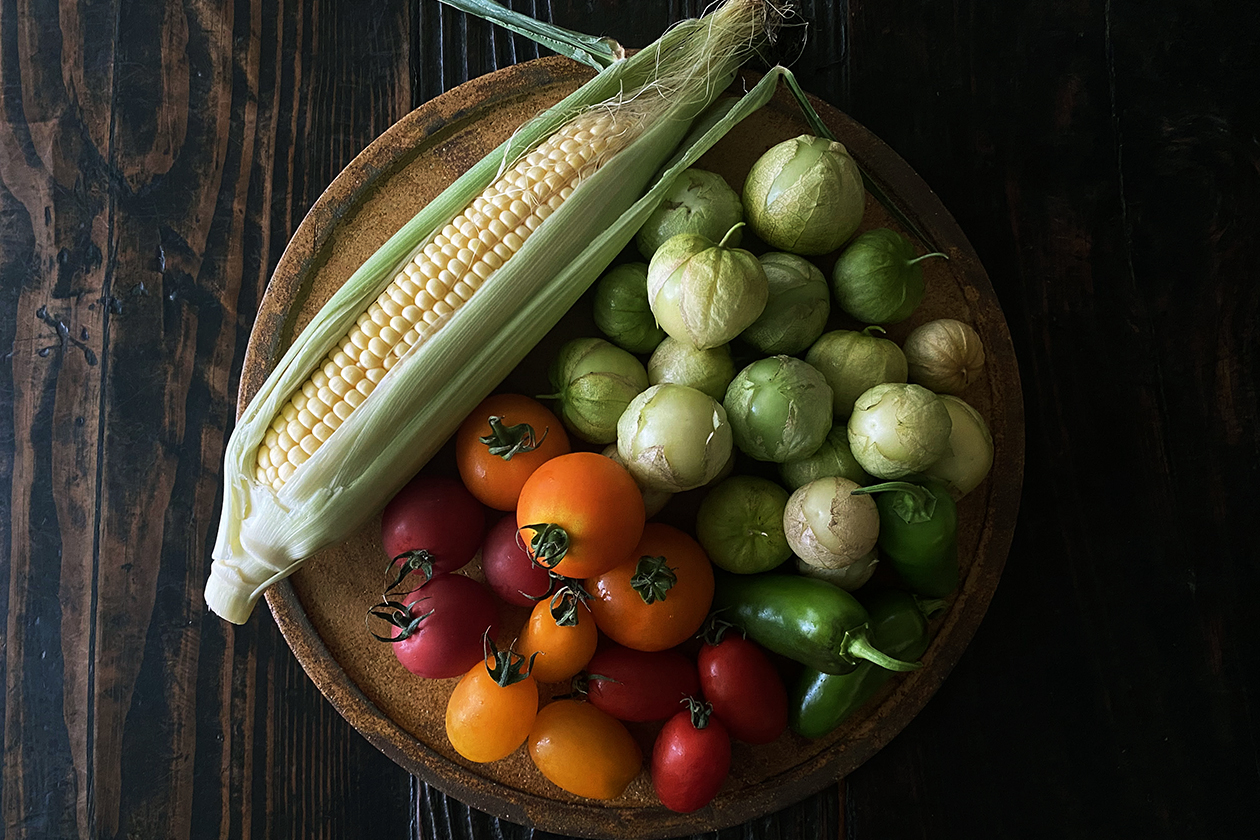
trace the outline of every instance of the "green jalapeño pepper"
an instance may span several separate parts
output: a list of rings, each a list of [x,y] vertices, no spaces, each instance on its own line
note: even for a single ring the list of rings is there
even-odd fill
[[[742,628],[748,637],[770,650],[827,673],[840,674],[852,672],[863,659],[891,670],[910,671],[921,667],[918,663],[898,660],[876,648],[869,640],[868,613],[853,596],[838,587],[816,578],[779,574],[741,575],[719,574],[716,578],[714,611],[723,610],[722,618]]]
[[[831,732],[879,691],[893,675],[887,670],[864,661],[848,674],[832,675],[813,668],[804,669],[789,695],[789,727],[803,737],[818,738]],[[946,605],[942,600],[926,600],[900,590],[885,590],[874,594],[865,602],[870,618],[871,639],[886,653],[901,658],[918,659],[926,650],[930,640],[928,620]]]
[[[931,477],[915,481],[894,481],[857,488],[852,494],[873,494],[878,510],[880,531],[877,543],[883,560],[887,561],[910,590],[918,594],[935,598],[946,597],[958,587],[960,577],[957,534],[958,523],[955,503],[945,484]]]

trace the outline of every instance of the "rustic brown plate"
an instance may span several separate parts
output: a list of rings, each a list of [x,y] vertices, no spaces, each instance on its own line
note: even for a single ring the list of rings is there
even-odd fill
[[[926,262],[929,294],[913,319],[889,330],[898,341],[918,324],[936,317],[954,317],[974,325],[989,350],[985,376],[963,396],[989,420],[997,454],[990,478],[959,505],[965,581],[946,614],[935,622],[935,636],[921,671],[895,680],[879,697],[828,738],[811,741],[787,734],[765,747],[736,746],[731,777],[713,805],[688,816],[668,812],[657,802],[645,771],[619,800],[604,803],[577,799],[552,786],[535,770],[523,748],[505,760],[486,765],[469,764],[453,752],[444,736],[444,706],[454,680],[424,681],[404,671],[388,648],[365,633],[363,615],[379,594],[384,559],[375,518],[345,543],[322,552],[266,595],[275,619],[303,667],[329,700],[365,737],[409,771],[451,795],[497,816],[553,832],[608,838],[664,837],[723,828],[780,809],[847,775],[899,732],[938,688],[972,636],[994,592],[1010,544],[1018,506],[1023,464],[1023,415],[1018,372],[1006,323],[986,274],[961,231],[933,193],[897,155],[853,120],[820,102],[814,102],[824,119],[884,190],[950,259]],[[592,72],[563,58],[547,58],[504,69],[456,88],[406,116],[357,157],[318,200],[290,242],[262,302],[245,359],[238,410],[243,409],[291,341],[351,272],[425,203],[539,109],[561,98],[589,77]],[[706,156],[699,166],[721,172],[737,186],[753,162],[771,144],[807,131],[796,106],[785,95],[760,111]],[[589,319],[574,311],[509,379],[505,386],[543,394],[545,361],[560,339],[588,329]],[[881,206],[870,199],[864,228],[895,224]],[[524,613],[504,608],[505,639],[510,641]],[[426,469],[450,470],[449,450]],[[650,728],[635,731],[647,749],[653,733]]]

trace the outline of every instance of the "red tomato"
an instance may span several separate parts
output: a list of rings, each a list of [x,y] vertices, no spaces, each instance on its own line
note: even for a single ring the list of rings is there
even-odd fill
[[[696,540],[678,529],[661,523],[647,523],[642,532],[642,538],[626,561],[587,583],[591,608],[599,627],[606,635],[625,646],[647,651],[662,650],[673,647],[688,639],[700,629],[710,609],[714,591],[714,574],[707,556]]]
[[[571,607],[573,624],[560,624],[554,613],[554,599],[547,599],[537,603],[521,633],[517,647],[521,654],[528,659],[534,654],[532,673],[538,683],[554,683],[568,680],[582,670],[595,651],[598,640],[598,630],[588,608],[583,604],[570,601],[559,605],[562,613],[564,607]]]
[[[576,452],[551,459],[537,469],[525,483],[517,507],[517,522],[526,541],[540,540],[542,547],[530,549],[531,556],[560,575],[579,579],[599,575],[628,558],[643,532],[645,512],[642,494],[628,471],[613,460],[593,452]]]
[[[735,739],[751,744],[765,744],[774,741],[786,729],[788,717],[788,697],[779,673],[763,650],[755,643],[737,634],[728,633],[715,645],[705,642],[698,655],[699,676],[704,696],[713,706],[714,716],[721,720]]]
[[[487,398],[466,418],[456,434],[456,459],[461,478],[472,494],[485,505],[503,511],[513,510],[525,482],[537,467],[551,458],[570,452],[570,442],[561,422],[549,409],[530,397],[514,394],[496,394]]]
[[[485,524],[485,510],[459,481],[450,477],[428,475],[420,473],[391,499],[382,512],[382,542],[386,556],[397,559],[402,555],[411,555],[396,562],[422,572],[427,577],[461,568],[473,558],[481,545]]]
[[[679,813],[689,813],[705,806],[715,798],[729,774],[731,761],[731,743],[729,735],[720,720],[710,716],[705,719],[707,704],[701,708],[681,711],[665,723],[654,744],[651,766],[651,776],[656,793],[666,807]]]
[[[642,752],[633,737],[621,722],[587,703],[574,700],[556,700],[539,710],[529,737],[529,750],[531,758],[545,778],[564,790],[579,796],[603,800],[617,798],[640,772],[642,764]]]
[[[407,670],[421,677],[436,679],[458,676],[483,659],[483,635],[488,631],[492,638],[498,631],[498,609],[493,596],[485,586],[463,575],[445,574],[433,578],[399,602],[407,608],[407,613],[386,610],[382,607],[372,610],[375,615],[386,617],[385,612],[394,612],[388,619],[393,625],[391,635],[393,652]]]
[[[677,713],[683,699],[700,693],[700,684],[695,665],[689,658],[676,650],[648,652],[613,644],[597,652],[587,664],[588,682],[588,702],[623,721],[644,722],[666,719]]]
[[[551,577],[546,569],[534,563],[518,537],[516,518],[512,515],[506,515],[488,531],[482,550],[482,567],[488,583],[493,591],[503,600],[511,605],[532,607],[541,598],[545,598],[551,588]]]

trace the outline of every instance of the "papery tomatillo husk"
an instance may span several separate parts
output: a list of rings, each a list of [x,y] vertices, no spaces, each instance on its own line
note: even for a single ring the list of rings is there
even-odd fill
[[[852,563],[838,569],[824,568],[810,564],[798,557],[796,561],[797,570],[802,574],[824,580],[850,592],[856,591],[869,581],[875,572],[879,562],[878,548],[876,548]]]
[[[887,228],[878,228],[862,234],[847,247],[837,260],[832,273],[832,289],[839,307],[854,318],[869,324],[887,324],[899,322],[908,318],[922,301],[926,289],[920,260],[945,255],[937,252],[917,256],[912,242],[900,233]]]
[[[782,463],[779,468],[780,477],[789,490],[794,490],[816,479],[831,476],[844,477],[860,485],[874,483],[875,479],[865,471],[853,456],[849,446],[847,428],[842,424],[835,424],[828,433],[822,445],[811,455]]]
[[[649,384],[673,383],[695,388],[718,401],[722,400],[729,385],[735,374],[735,369],[728,345],[724,344],[704,350],[698,349],[686,341],[682,341],[667,336],[656,348],[649,360],[647,368]]]
[[[944,454],[925,470],[926,474],[945,481],[952,497],[957,500],[974,490],[985,478],[991,469],[994,457],[994,442],[989,429],[982,416],[971,406],[959,398],[951,395],[942,395],[940,398],[948,410],[952,425],[948,443]]]
[[[853,456],[868,473],[878,478],[895,479],[926,470],[946,452],[952,426],[950,414],[940,396],[918,385],[899,383],[886,383],[872,387],[857,399],[847,425],[847,432]]]
[[[859,487],[856,483],[842,477],[824,477],[798,488],[789,498],[784,515],[784,528],[789,544],[800,559],[812,565],[830,569],[842,568],[856,562],[875,548],[879,533],[878,509],[873,499],[864,495],[852,495],[851,491]]]
[[[602,339],[590,337],[573,339],[562,346],[551,366],[548,377],[557,392],[547,397],[558,400],[557,412],[568,429],[577,436],[592,443],[607,444],[616,440],[616,422],[632,399],[648,387],[646,369],[632,354]]]
[[[717,242],[743,218],[743,207],[739,196],[719,174],[691,167],[679,175],[660,204],[636,234],[635,243],[644,258],[650,259],[663,243],[674,236],[686,233],[700,235]],[[728,243],[732,247],[740,245],[741,231],[737,230]]]
[[[696,389],[681,385],[667,383],[652,386],[633,399],[617,423],[617,447],[622,460],[631,473],[645,487],[672,492],[680,492],[702,486],[717,476],[730,460],[732,451],[732,437],[725,410],[719,403]]]
[[[647,293],[647,265],[643,263],[627,263],[612,268],[601,277],[596,286],[593,304],[593,314],[596,325],[613,343],[632,353],[651,353],[667,335],[657,324],[648,302]]]
[[[741,451],[758,460],[780,462],[801,458],[812,454],[821,446],[832,426],[832,395],[824,377],[806,362],[789,356],[775,356],[753,362],[738,373],[727,390],[723,403],[730,421],[735,442]]]
[[[972,327],[956,319],[937,319],[924,324],[912,331],[902,345],[908,367],[908,380],[940,394],[961,394],[979,375],[985,363],[984,347],[980,337]]]
[[[636,483],[644,500],[645,514],[648,518],[654,516],[661,511],[674,495],[672,492],[654,489],[645,485],[635,478]],[[616,443],[611,443],[603,449],[601,454],[612,459],[623,466],[627,466],[619,453]],[[635,475],[631,471],[632,478]]]
[[[806,349],[823,333],[830,311],[830,292],[825,276],[819,268],[803,257],[781,252],[771,252],[758,257],[768,278],[769,297],[762,313],[741,335],[742,339],[765,354],[796,354]]]
[[[754,232],[773,248],[801,255],[821,255],[836,250],[858,229],[864,214],[866,195],[859,169],[843,144],[815,136],[803,135],[774,146],[755,162],[744,184],[743,197],[745,216]]]
[[[648,294],[652,310],[660,326],[672,337],[689,342],[698,349],[706,349],[730,342],[762,313],[768,296],[768,280],[757,258],[745,250],[729,247],[729,238],[738,226],[719,243],[694,234],[681,234],[666,241],[655,253],[649,265]]]
[[[822,374],[833,390],[833,410],[836,418],[847,418],[850,414],[857,397],[875,385],[887,382],[907,382],[907,362],[901,348],[893,341],[874,335],[874,331],[884,332],[881,327],[871,326],[862,331],[836,330],[825,333],[810,347],[804,359]]]

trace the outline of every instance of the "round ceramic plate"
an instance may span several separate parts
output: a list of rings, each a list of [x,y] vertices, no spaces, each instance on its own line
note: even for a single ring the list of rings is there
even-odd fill
[[[610,838],[666,837],[726,827],[786,807],[850,772],[901,731],[940,685],[972,636],[994,592],[1012,537],[1022,480],[1023,420],[1018,371],[1005,321],[987,276],[964,236],[932,192],[899,157],[859,125],[819,101],[814,105],[868,173],[949,260],[926,261],[927,298],[911,320],[891,327],[888,336],[899,341],[920,322],[950,316],[974,325],[988,350],[984,378],[962,395],[989,421],[997,453],[989,479],[960,503],[963,585],[934,626],[935,636],[921,671],[894,679],[883,692],[830,736],[810,741],[788,733],[762,748],[736,744],[731,777],[711,806],[684,816],[661,807],[645,770],[620,799],[599,803],[570,796],[540,776],[523,748],[502,761],[477,766],[458,757],[444,737],[444,707],[455,680],[424,681],[404,671],[390,649],[365,632],[364,613],[379,597],[385,563],[376,516],[345,542],[322,552],[266,594],[274,617],[302,666],[335,707],[369,740],[409,771],[449,794],[497,816],[557,833]],[[245,360],[239,406],[246,405],[291,341],[351,272],[420,208],[533,114],[577,88],[592,72],[563,58],[547,58],[508,68],[460,86],[411,113],[360,154],[319,199],[293,237],[262,301]],[[699,167],[720,172],[737,188],[755,159],[775,142],[808,132],[796,105],[784,95],[749,118],[701,160]],[[594,333],[584,299],[501,387],[547,394],[544,372],[553,349],[568,336]],[[863,228],[897,225],[879,204],[869,198]],[[694,503],[683,494],[662,515],[685,524]],[[509,643],[524,620],[524,611],[504,608],[504,637]],[[425,469],[452,470],[449,446]],[[648,753],[654,731],[649,727],[634,730]],[[475,562],[465,573],[480,574]]]

